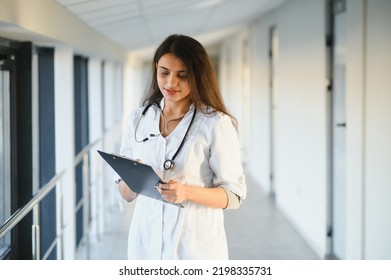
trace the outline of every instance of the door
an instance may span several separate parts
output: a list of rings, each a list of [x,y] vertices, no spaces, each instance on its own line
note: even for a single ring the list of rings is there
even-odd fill
[[[276,193],[275,186],[275,149],[275,141],[276,143],[275,134],[276,107],[277,101],[276,92],[277,82],[276,71],[278,56],[278,41],[277,28],[274,26],[270,28],[269,35],[269,103],[269,113],[270,111],[269,120],[270,133],[269,131],[270,139],[269,138],[270,144],[269,152],[270,151],[269,157],[270,161],[270,194],[272,198],[275,198]]]
[[[332,138],[331,142],[332,146],[332,176],[331,180],[332,186],[332,216],[331,214],[332,224],[331,253],[334,258],[341,259],[345,259],[346,211],[346,111],[346,32],[346,5],[345,1],[333,1],[333,39],[332,78],[333,82],[332,93],[332,115],[331,128]]]

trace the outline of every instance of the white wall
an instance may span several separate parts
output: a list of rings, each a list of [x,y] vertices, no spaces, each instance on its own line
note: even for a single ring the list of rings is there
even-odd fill
[[[278,206],[321,258],[329,251],[326,235],[328,208],[328,192],[330,176],[328,166],[330,162],[328,143],[330,137],[328,130],[329,101],[325,90],[327,63],[325,43],[326,18],[325,1],[293,0],[250,25],[251,67],[251,143],[247,169],[266,192],[270,191],[269,135],[270,131],[268,38],[270,27],[276,25],[280,43],[277,70],[276,138],[275,179]],[[391,196],[391,127],[389,123],[391,116],[391,83],[388,76],[391,71],[391,54],[389,50],[391,43],[391,34],[388,30],[391,25],[391,2],[386,0],[367,1],[361,0],[347,0],[347,56],[346,113],[347,119],[346,148],[346,239],[345,250],[347,259],[391,259],[391,220],[388,216],[391,211],[389,200]]]
[[[143,95],[147,86],[146,82],[147,82],[145,75],[148,75],[150,70],[149,64],[147,65],[141,60],[133,56],[129,55],[125,66],[124,73],[124,97],[122,107],[123,113],[123,123],[125,124],[127,118],[132,110],[140,106]]]
[[[258,183],[265,192],[269,194],[270,188],[270,160],[269,156],[270,152],[270,108],[269,87],[268,80],[269,82],[268,35],[268,29],[267,25],[263,28],[261,24],[258,22],[250,26],[249,45],[250,43],[250,71],[251,79],[250,116],[251,120],[250,127],[251,135],[250,137],[249,156],[247,160],[247,170],[253,177],[254,181]]]
[[[102,110],[103,117],[103,124],[104,130],[102,147],[105,152],[118,152],[121,139],[121,124],[123,112],[122,109],[122,100],[123,96],[122,91],[122,85],[118,85],[118,74],[122,75],[122,70],[120,71],[117,64],[112,62],[105,62],[103,69],[103,112]],[[106,210],[116,206],[116,202],[114,189],[116,185],[114,182],[113,172],[110,166],[105,163],[102,174],[103,178],[103,188],[104,206]]]
[[[391,220],[388,216],[391,211],[388,197],[391,197],[391,176],[390,171],[391,159],[391,128],[389,124],[391,103],[391,85],[387,73],[391,73],[390,65],[391,59],[389,48],[391,41],[389,30],[390,24],[391,2],[379,0],[374,1],[350,0],[347,4],[348,31],[347,50],[347,135],[347,163],[346,170],[347,174],[346,227],[346,259],[391,259]]]
[[[73,49],[65,47],[56,47],[55,52],[54,64],[55,70],[55,125],[56,169],[56,174],[65,170],[65,174],[61,182],[63,197],[63,208],[64,218],[63,222],[65,226],[64,231],[64,259],[75,259],[76,232],[75,219],[75,184],[74,159],[74,109],[73,76]],[[57,197],[58,200],[62,198]]]
[[[244,78],[243,73],[244,69],[243,58],[245,49],[244,48],[244,42],[247,37],[247,30],[244,29],[223,41],[221,46],[220,63],[219,67],[220,71],[219,79],[220,83],[220,87],[224,103],[227,107],[228,111],[237,119],[239,127],[239,135],[243,157],[243,161],[246,161],[245,154],[248,149],[245,135],[246,128],[243,124],[247,121],[245,112],[249,103],[247,102],[244,90]]]
[[[365,233],[365,259],[391,259],[391,220],[390,216],[391,210],[391,128],[391,82],[390,78],[391,68],[391,35],[390,31],[391,21],[391,1],[385,0],[377,0],[375,1],[367,1],[367,22],[366,55],[365,59],[366,71],[365,96],[366,105],[364,122],[365,130],[365,191],[364,195],[365,199]]]
[[[328,123],[327,116],[327,95],[325,83],[326,75],[325,18],[325,11],[324,2],[303,0],[288,3],[281,11],[278,17],[278,31],[280,44],[277,71],[278,82],[277,95],[276,147],[275,182],[277,203],[317,253],[320,257],[326,254],[327,203],[328,173],[327,127]],[[304,10],[306,16],[302,15]]]
[[[365,178],[364,157],[364,114],[365,102],[364,87],[365,83],[364,52],[364,32],[365,28],[364,5],[364,0],[347,0],[347,28],[348,32],[347,41],[347,59],[346,88],[346,120],[347,124],[346,139],[346,191],[347,195],[346,206],[346,246],[345,250],[347,259],[360,259],[364,258],[363,243],[364,234],[363,233],[364,224],[363,215],[364,179]]]
[[[279,55],[276,67],[276,75],[278,82],[275,86],[276,90],[275,127],[275,163],[274,182],[278,206],[320,257],[325,256],[327,249],[326,229],[327,225],[327,191],[328,173],[327,158],[328,152],[327,143],[327,96],[325,84],[326,76],[325,19],[325,5],[323,1],[296,0],[291,1],[251,26],[250,38],[252,67],[252,133],[251,149],[248,169],[265,191],[270,191],[270,165],[269,88],[269,62],[268,58],[269,46],[269,29],[276,25],[279,42]]]

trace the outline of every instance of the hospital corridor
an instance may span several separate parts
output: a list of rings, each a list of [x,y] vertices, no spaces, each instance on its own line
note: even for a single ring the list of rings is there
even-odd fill
[[[127,260],[129,230],[136,202],[126,203],[121,212],[114,171],[97,151],[119,154],[131,112],[142,106],[154,70],[166,70],[153,60],[156,49],[169,35],[178,34],[189,36],[201,43],[210,59],[224,103],[236,120],[240,147],[225,150],[233,161],[217,161],[216,168],[234,161],[243,167],[248,193],[238,209],[222,210],[230,260],[391,260],[391,78],[391,0],[0,0],[0,261],[11,260]],[[163,139],[164,128],[157,133],[144,129],[143,119],[130,138],[137,143],[143,143],[142,133],[153,139]],[[192,126],[195,112],[181,144],[198,132]],[[219,141],[221,150],[232,143],[227,137]],[[174,119],[180,124],[186,117]],[[179,149],[178,159],[185,153]],[[199,177],[206,175],[200,168]]]

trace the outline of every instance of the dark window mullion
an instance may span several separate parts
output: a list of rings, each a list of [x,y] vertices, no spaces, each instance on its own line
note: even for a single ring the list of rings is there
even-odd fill
[[[88,61],[86,58],[79,56],[74,56],[74,103],[75,117],[74,121],[75,133],[75,155],[82,151],[84,147],[88,145],[89,141],[89,130],[88,97],[88,73],[87,69]],[[76,205],[82,200],[83,192],[82,161],[75,167],[76,185]],[[82,238],[85,233],[83,228],[84,222],[84,207],[81,207],[76,214],[76,244],[79,245]]]
[[[51,180],[56,173],[55,156],[55,116],[54,83],[54,50],[51,48],[37,48],[38,58],[38,81],[39,103],[39,186],[41,187]],[[41,258],[42,258],[56,238],[56,192],[54,188],[42,201],[40,206],[41,242]],[[48,257],[48,259],[56,259],[56,250],[53,250]]]

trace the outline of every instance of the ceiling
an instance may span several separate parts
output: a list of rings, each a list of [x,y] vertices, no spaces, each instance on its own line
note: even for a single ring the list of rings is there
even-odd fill
[[[260,16],[264,13],[288,0],[55,0],[62,6],[88,25],[125,49],[131,51],[154,47],[170,34],[179,33],[211,41],[216,40]]]

